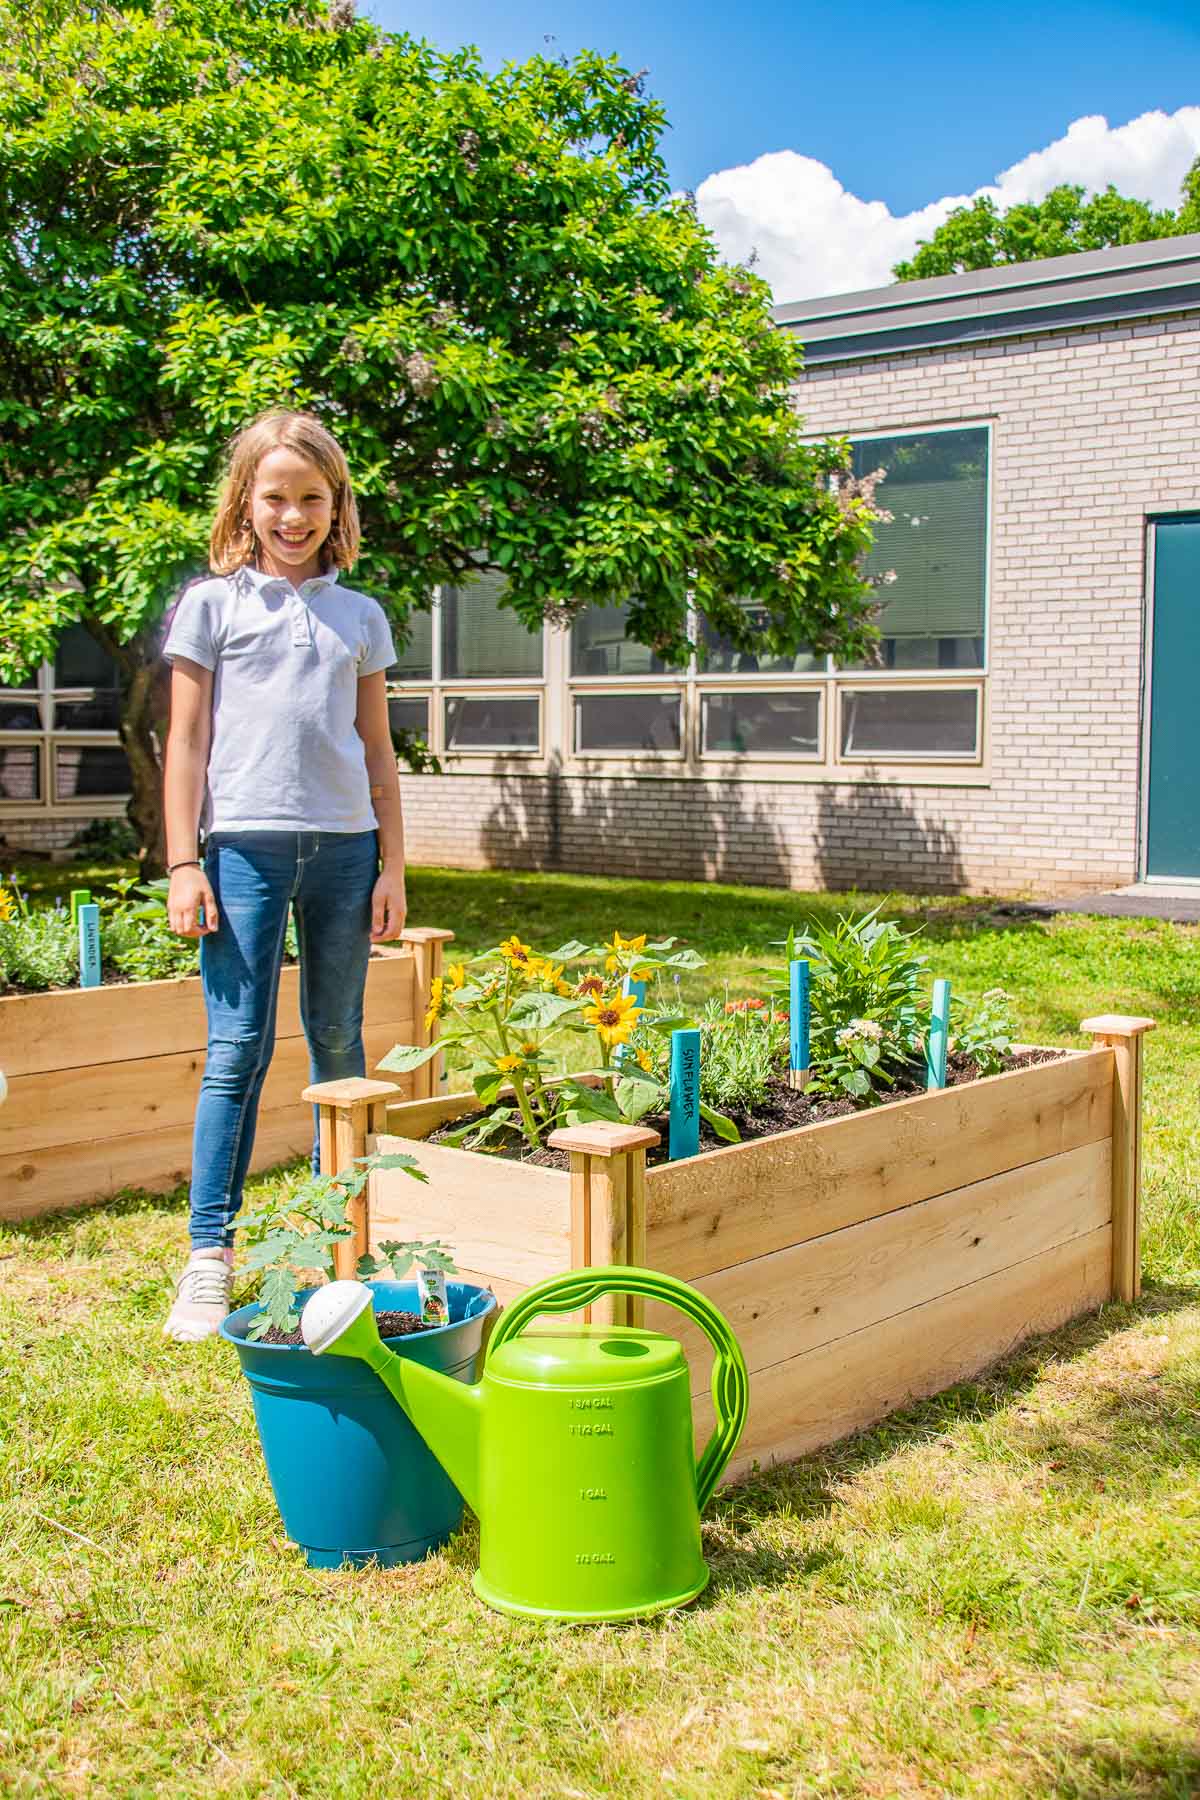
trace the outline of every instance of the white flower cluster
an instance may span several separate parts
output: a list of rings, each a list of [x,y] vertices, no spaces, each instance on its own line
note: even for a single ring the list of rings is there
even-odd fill
[[[836,1034],[835,1043],[842,1048],[846,1048],[856,1042],[867,1042],[880,1043],[883,1038],[883,1029],[877,1022],[864,1019],[855,1019]]]
[[[1011,998],[1008,992],[1001,987],[994,987],[983,994],[982,999],[984,1003],[995,1003],[1008,1002]]]

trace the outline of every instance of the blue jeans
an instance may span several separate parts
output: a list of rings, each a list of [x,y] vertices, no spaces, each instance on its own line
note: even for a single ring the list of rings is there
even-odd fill
[[[377,833],[270,832],[217,833],[208,840],[204,865],[219,907],[218,931],[201,939],[200,966],[208,1020],[207,1056],[195,1121],[191,1194],[191,1240],[193,1249],[230,1246],[254,1142],[259,1098],[274,1047],[277,999],[289,905],[294,908],[300,961],[300,1007],[314,1082],[364,1075],[362,1031],[363,998],[370,947],[371,901],[378,868]],[[313,1168],[320,1167],[314,1140]]]

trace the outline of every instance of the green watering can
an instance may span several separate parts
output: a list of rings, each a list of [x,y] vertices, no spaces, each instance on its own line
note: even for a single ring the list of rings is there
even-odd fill
[[[505,1612],[540,1618],[615,1622],[691,1601],[709,1581],[700,1541],[700,1516],[742,1432],[748,1407],[748,1376],[740,1348],[726,1320],[698,1291],[671,1277],[632,1267],[607,1267],[561,1275],[536,1285],[504,1311],[490,1340],[481,1381],[469,1387],[388,1350],[380,1341],[366,1285],[342,1280],[319,1289],[301,1313],[303,1336],[312,1351],[360,1357],[380,1376],[481,1521],[480,1566],[473,1583],[482,1600]],[[714,1348],[712,1392],[717,1426],[697,1465],[694,1455],[689,1372],[680,1344],[667,1336],[634,1327],[556,1325],[525,1331],[539,1313],[575,1311],[613,1292],[671,1303],[703,1329]]]

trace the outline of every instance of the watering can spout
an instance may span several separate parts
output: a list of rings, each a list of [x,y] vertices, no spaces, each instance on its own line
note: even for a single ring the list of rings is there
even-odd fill
[[[317,1354],[328,1353],[356,1357],[364,1361],[382,1381],[476,1514],[480,1507],[480,1443],[483,1414],[482,1387],[458,1381],[388,1349],[380,1339],[371,1302],[371,1291],[362,1282],[336,1281],[318,1290],[300,1316],[305,1343]]]

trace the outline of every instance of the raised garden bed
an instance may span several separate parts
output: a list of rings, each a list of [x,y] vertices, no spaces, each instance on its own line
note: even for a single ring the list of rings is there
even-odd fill
[[[0,1218],[23,1218],[105,1198],[127,1185],[161,1189],[185,1180],[190,1163],[193,1119],[205,1053],[206,1019],[199,977],[0,997],[0,1064],[9,1082],[8,1102],[0,1111]],[[364,1036],[369,1067],[396,1043],[427,1043],[423,1020],[449,931],[414,927],[395,945],[376,947],[369,963],[364,1009]],[[252,1169],[258,1170],[306,1151],[312,1142],[312,1110],[297,1097],[310,1065],[299,1016],[299,969],[291,965],[281,973],[275,1055],[263,1089]],[[435,1061],[399,1081],[397,1094],[410,1099],[435,1092],[441,1071]]]
[[[642,1264],[696,1284],[724,1311],[741,1340],[751,1374],[751,1417],[731,1472],[796,1456],[875,1421],[910,1400],[972,1376],[1023,1340],[1111,1299],[1137,1295],[1142,1036],[1152,1021],[1106,1016],[1083,1022],[1094,1046],[989,1077],[647,1168],[658,1134],[639,1126],[593,1124],[555,1133],[551,1143],[569,1154],[569,1170],[541,1167],[427,1142],[430,1132],[479,1105],[473,1093],[404,1101],[394,1082],[329,1083],[305,1091],[321,1108],[329,1173],[370,1149],[411,1151],[430,1179],[423,1186],[388,1170],[373,1173],[346,1261],[389,1238],[435,1235],[453,1244],[465,1280],[490,1284],[501,1301],[558,1270],[616,1262]],[[693,1368],[697,1438],[707,1433],[707,1355],[684,1333]],[[613,1299],[611,1318],[636,1317],[637,1303]],[[679,1321],[664,1314],[661,1328],[679,1336]]]

